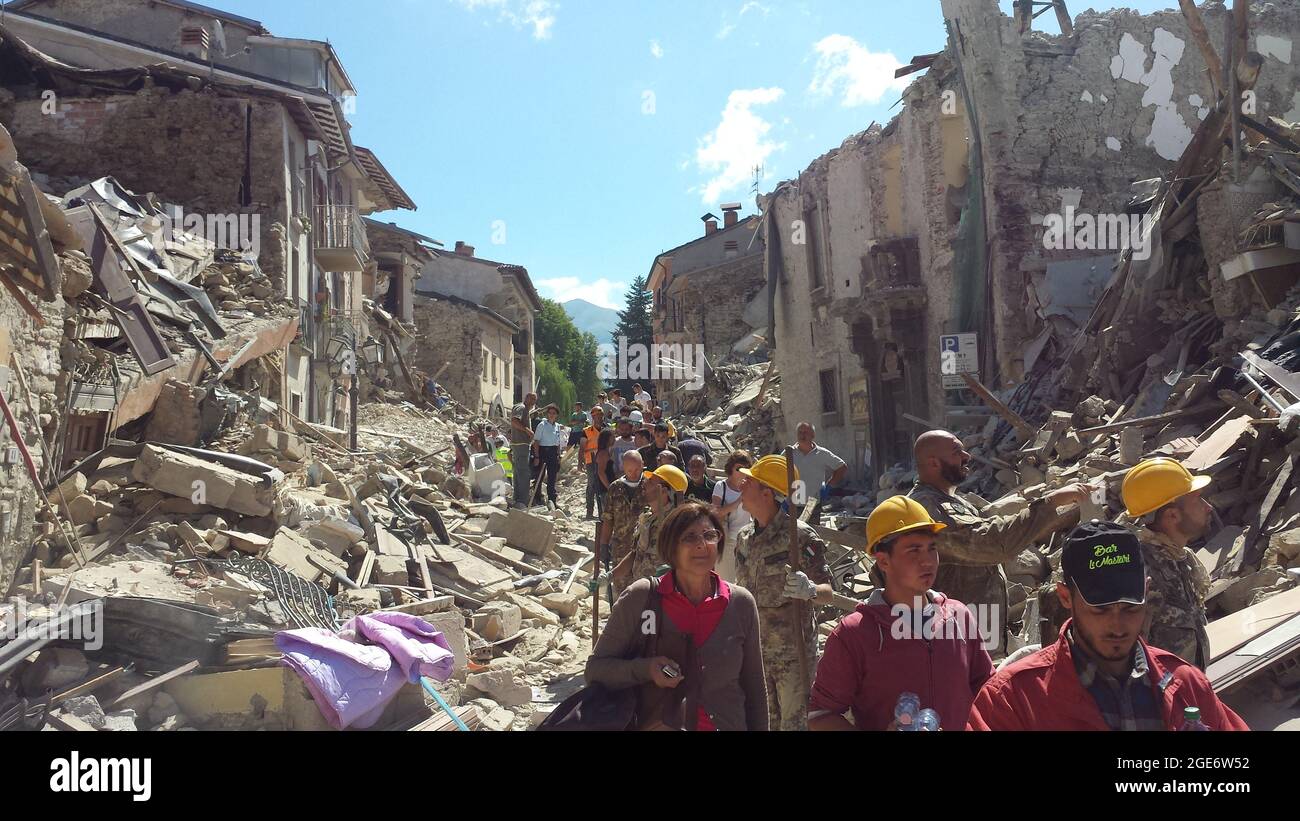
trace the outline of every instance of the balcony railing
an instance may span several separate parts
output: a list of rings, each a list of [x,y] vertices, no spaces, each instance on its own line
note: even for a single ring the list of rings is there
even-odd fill
[[[364,262],[369,257],[369,247],[364,226],[355,206],[343,205],[315,206],[313,228],[313,245],[317,262],[324,270],[332,272],[359,272],[363,270]]]

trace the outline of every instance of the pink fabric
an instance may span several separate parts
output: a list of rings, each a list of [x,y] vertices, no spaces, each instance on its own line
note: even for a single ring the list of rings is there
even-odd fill
[[[316,627],[282,632],[276,634],[276,645],[284,654],[282,662],[301,676],[325,718],[336,729],[372,727],[379,719],[384,709],[406,682],[418,682],[421,675],[445,682],[453,673],[454,657],[446,640],[433,626],[415,616],[401,613],[375,613],[352,618],[337,635]]]

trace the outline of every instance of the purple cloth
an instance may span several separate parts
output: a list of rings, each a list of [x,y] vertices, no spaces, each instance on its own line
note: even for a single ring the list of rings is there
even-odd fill
[[[453,673],[454,657],[444,636],[431,625],[418,617],[403,613],[381,612],[356,617],[345,624],[338,635],[319,628],[284,631],[276,634],[276,645],[284,654],[282,662],[301,676],[325,718],[336,729],[371,727],[378,721],[387,705],[406,682],[416,683],[423,676],[445,682]]]

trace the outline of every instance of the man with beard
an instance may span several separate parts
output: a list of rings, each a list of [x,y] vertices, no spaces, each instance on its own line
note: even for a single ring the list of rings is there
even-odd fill
[[[1005,656],[1009,605],[1006,578],[1001,565],[1015,559],[1022,551],[1056,531],[1068,529],[1078,523],[1077,509],[1060,517],[1056,509],[1086,500],[1092,491],[1084,484],[1072,484],[1047,494],[1017,514],[984,517],[975,506],[956,494],[957,486],[969,476],[971,457],[957,437],[947,431],[933,430],[920,435],[913,447],[918,481],[908,495],[926,508],[932,519],[947,526],[935,536],[942,560],[933,588],[965,604],[978,615],[980,608],[995,608],[993,618],[978,618],[979,623],[999,625],[999,634],[983,637],[993,657]]]
[[[1237,714],[1220,702],[1204,673],[1174,654],[1150,645],[1139,637],[1149,605],[1145,602],[1149,586],[1141,545],[1133,534],[1120,525],[1094,520],[1075,529],[1066,540],[1061,560],[1064,581],[1057,585],[1058,598],[1071,615],[1055,643],[997,672],[977,694],[967,722],[970,730],[1040,730],[1163,731],[1180,729],[1185,721],[1196,718],[1209,730],[1249,730]]]
[[[1145,517],[1146,523],[1137,534],[1151,583],[1143,637],[1155,646],[1168,650],[1204,670],[1209,660],[1209,651],[1205,597],[1210,585],[1209,575],[1187,544],[1206,535],[1215,511],[1202,497],[1203,489],[1212,481],[1206,476],[1193,476],[1176,459],[1154,458],[1139,463],[1126,474],[1121,493],[1129,515],[1136,520]]]

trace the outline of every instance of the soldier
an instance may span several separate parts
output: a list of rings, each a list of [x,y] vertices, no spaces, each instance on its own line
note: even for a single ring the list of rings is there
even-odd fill
[[[985,517],[970,503],[956,494],[956,487],[969,476],[971,457],[955,435],[938,429],[920,435],[913,447],[918,480],[908,496],[922,504],[934,520],[947,526],[936,538],[942,559],[934,588],[965,604],[978,615],[980,608],[995,608],[993,619],[978,618],[979,623],[1000,625],[997,636],[983,636],[994,659],[1005,655],[1009,606],[1006,577],[1000,564],[1014,560],[1022,551],[1056,531],[1069,529],[1079,522],[1077,510],[1060,517],[1056,509],[1084,501],[1092,491],[1084,484],[1073,484],[1049,493],[1018,514]]]
[[[806,730],[812,675],[816,665],[816,621],[810,611],[801,625],[796,599],[817,605],[833,601],[830,572],[825,556],[825,545],[808,524],[797,522],[797,532],[803,571],[796,572],[790,567],[791,513],[780,506],[787,490],[787,464],[784,456],[764,456],[750,468],[738,468],[746,479],[741,489],[741,504],[753,519],[738,534],[736,552],[737,583],[751,592],[759,607],[761,645],[767,684],[770,729]],[[807,660],[806,671],[798,656],[798,631],[802,631]]]
[[[644,482],[642,478],[643,466],[640,454],[634,449],[624,453],[622,464],[624,474],[610,484],[600,526],[598,542],[602,560],[608,567],[618,565],[632,551],[634,531],[639,517],[645,508]]]
[[[1154,458],[1139,463],[1126,474],[1121,491],[1128,515],[1146,524],[1137,533],[1150,581],[1147,616],[1142,635],[1151,645],[1168,651],[1204,670],[1210,659],[1204,602],[1210,583],[1208,573],[1187,545],[1207,533],[1215,511],[1202,497],[1202,491],[1212,480],[1206,476],[1193,476],[1176,459]]]
[[[669,465],[662,465],[644,473],[643,487],[645,500],[649,507],[638,519],[633,536],[631,552],[623,558],[613,570],[613,578],[618,589],[622,589],[641,578],[653,578],[660,564],[657,545],[659,529],[677,505],[677,496],[687,488],[687,477],[679,468]]]

